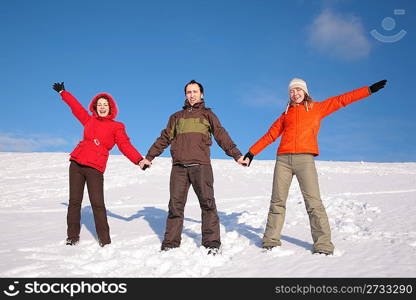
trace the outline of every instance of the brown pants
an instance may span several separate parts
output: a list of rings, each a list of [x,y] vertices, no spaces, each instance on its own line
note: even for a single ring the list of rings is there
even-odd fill
[[[278,154],[274,172],[273,188],[269,212],[265,231],[263,239],[263,246],[281,246],[280,238],[285,218],[286,206],[286,202],[293,175],[296,175],[303,196],[311,227],[311,232],[315,250],[320,251],[333,252],[334,247],[331,241],[331,232],[326,211],[321,200],[317,174],[313,154],[284,154],[279,156]]]
[[[190,185],[192,185],[195,192],[198,198],[202,212],[202,225],[201,229],[202,233],[202,245],[206,247],[214,247],[218,248],[221,244],[220,239],[220,233],[219,218],[217,212],[214,195],[213,184],[213,175],[211,165],[199,165],[188,167],[173,164],[170,179],[170,192],[169,211],[166,224],[166,230],[162,244],[162,249],[165,247],[179,247],[181,242],[181,235],[183,227],[184,215],[184,210]]]
[[[96,230],[99,241],[102,245],[111,243],[105,205],[104,203],[103,184],[103,174],[96,169],[86,166],[81,165],[71,160],[69,171],[69,203],[67,215],[67,234],[69,239],[74,240],[79,240],[81,212],[81,205],[83,197],[85,182],[87,185],[89,197],[93,212]]]

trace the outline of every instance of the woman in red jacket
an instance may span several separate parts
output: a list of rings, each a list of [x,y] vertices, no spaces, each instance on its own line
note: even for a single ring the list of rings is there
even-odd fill
[[[382,80],[368,87],[366,86],[341,95],[329,98],[322,102],[313,102],[309,95],[306,82],[298,78],[294,78],[289,85],[289,100],[286,110],[272,125],[266,134],[253,145],[245,156],[250,164],[254,156],[258,154],[282,134],[282,138],[278,149],[274,175],[271,202],[265,231],[262,242],[264,249],[268,250],[281,245],[280,239],[285,217],[286,202],[293,175],[296,175],[304,199],[307,212],[309,217],[313,242],[313,252],[328,255],[333,254],[334,247],[331,241],[331,233],[327,215],[321,200],[318,182],[318,177],[315,166],[314,157],[319,155],[317,139],[321,119],[343,107],[368,96],[384,87],[386,80]]]
[[[136,165],[143,159],[141,155],[132,145],[129,138],[126,133],[124,124],[113,120],[117,117],[118,110],[116,104],[111,95],[105,93],[101,93],[95,96],[88,107],[92,115],[90,115],[87,111],[70,93],[66,91],[63,82],[53,84],[53,89],[58,92],[71,109],[73,114],[81,123],[84,127],[84,134],[83,139],[70,154],[69,183],[69,203],[67,217],[67,245],[76,245],[79,241],[81,204],[83,196],[85,183],[87,184],[88,192],[93,212],[94,218],[99,244],[102,247],[111,243],[104,200],[103,185],[103,174],[105,170],[110,151],[116,143],[122,153]]]

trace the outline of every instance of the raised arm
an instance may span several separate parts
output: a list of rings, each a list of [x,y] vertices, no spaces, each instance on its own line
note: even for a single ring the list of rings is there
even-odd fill
[[[91,117],[88,113],[87,111],[78,101],[72,94],[66,91],[64,86],[64,82],[60,82],[62,83],[54,83],[53,85],[53,89],[59,93],[64,101],[65,102],[66,102],[71,109],[75,117],[80,121],[82,125],[85,125],[90,118]]]
[[[370,86],[366,86],[334,97],[331,97],[322,102],[318,103],[318,107],[320,111],[321,118],[325,117],[343,107],[369,96],[384,87],[387,81],[388,80],[382,80]]]

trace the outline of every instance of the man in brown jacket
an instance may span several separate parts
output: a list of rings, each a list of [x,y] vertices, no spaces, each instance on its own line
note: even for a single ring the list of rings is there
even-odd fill
[[[160,249],[166,251],[180,246],[184,217],[184,210],[190,185],[192,185],[199,201],[202,212],[202,245],[209,249],[208,253],[214,255],[218,253],[221,244],[219,219],[215,202],[213,186],[213,174],[211,164],[209,148],[212,144],[211,136],[213,136],[218,144],[225,152],[229,156],[233,157],[237,163],[244,166],[248,164],[248,159],[244,160],[242,155],[214,113],[206,107],[203,98],[203,85],[193,80],[184,87],[186,99],[183,109],[170,116],[166,129],[162,130],[161,134],[150,148],[145,158],[140,162],[140,166],[143,170],[152,165],[151,161],[158,156],[170,145],[173,166],[171,171],[170,182],[170,192],[169,211],[166,224],[166,232]]]

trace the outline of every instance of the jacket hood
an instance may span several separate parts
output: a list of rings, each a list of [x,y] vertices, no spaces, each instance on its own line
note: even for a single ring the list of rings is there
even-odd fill
[[[186,99],[183,106],[183,109],[191,108],[191,107],[196,109],[200,108],[204,108],[205,106],[205,101],[201,99],[201,102],[195,103],[192,107],[190,104],[188,100]]]
[[[103,97],[108,99],[108,100],[110,107],[110,114],[103,118],[104,119],[111,119],[111,120],[116,118],[118,113],[118,109],[116,103],[114,99],[110,94],[106,93],[100,93],[93,97],[93,98],[91,102],[90,101],[89,109],[93,114],[93,116],[98,118],[99,116],[95,110],[94,109],[94,105],[98,100],[98,99]]]

